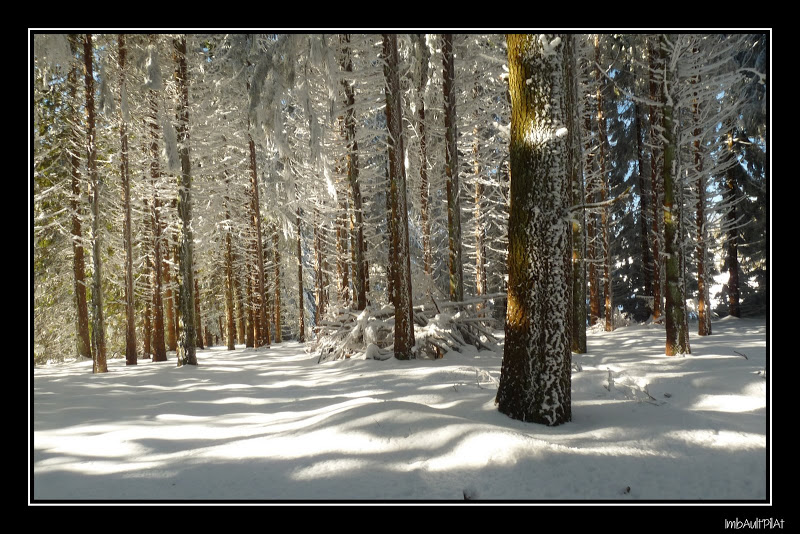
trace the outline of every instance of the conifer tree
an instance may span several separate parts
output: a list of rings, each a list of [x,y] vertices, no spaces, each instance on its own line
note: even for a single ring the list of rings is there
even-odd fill
[[[571,420],[571,402],[570,303],[572,295],[571,232],[569,221],[570,187],[565,166],[566,140],[563,65],[563,37],[558,35],[509,35],[507,41],[512,114],[510,147],[511,179],[509,230],[509,282],[504,354],[496,402],[500,411],[515,419],[556,426]]]

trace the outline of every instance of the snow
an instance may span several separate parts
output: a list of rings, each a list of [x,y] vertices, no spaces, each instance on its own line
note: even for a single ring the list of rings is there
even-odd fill
[[[588,354],[573,354],[572,422],[552,427],[513,420],[498,412],[494,403],[503,353],[467,348],[435,360],[354,359],[317,363],[318,357],[292,341],[261,349],[215,347],[198,351],[199,366],[176,367],[174,352],[166,363],[140,359],[139,365],[126,368],[124,358],[110,359],[107,374],[92,375],[90,360],[36,366],[33,371],[30,497],[34,501],[257,501],[261,502],[396,501],[562,501],[630,503],[640,501],[768,501],[767,400],[767,328],[764,319],[715,320],[712,337],[691,336],[692,355],[665,357],[663,325],[631,325],[609,332],[588,332]]]

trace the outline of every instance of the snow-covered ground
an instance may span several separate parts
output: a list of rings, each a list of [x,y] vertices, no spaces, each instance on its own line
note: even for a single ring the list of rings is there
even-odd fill
[[[199,366],[176,367],[174,355],[164,364],[142,359],[136,367],[126,367],[123,359],[110,360],[108,374],[92,375],[89,360],[33,368],[30,502],[98,500],[327,501],[610,501],[768,501],[768,482],[767,329],[765,320],[729,319],[714,322],[711,337],[691,336],[692,356],[664,357],[664,328],[657,325],[628,326],[611,333],[590,332],[588,355],[573,355],[572,422],[554,428],[516,421],[499,413],[494,405],[502,354],[475,350],[448,353],[443,359],[410,361],[349,359],[320,364],[295,341],[258,350],[217,347],[198,352]]]

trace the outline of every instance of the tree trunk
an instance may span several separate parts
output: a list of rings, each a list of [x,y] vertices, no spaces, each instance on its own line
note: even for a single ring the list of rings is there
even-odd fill
[[[275,332],[273,338],[275,343],[282,343],[281,298],[281,285],[280,264],[281,260],[279,248],[279,238],[277,226],[273,225],[271,233],[272,233],[274,256],[274,276],[275,280],[274,301],[274,324]]]
[[[314,258],[315,274],[315,312],[314,323],[316,328],[324,318],[326,309],[325,286],[324,280],[325,276],[323,269],[324,261],[324,256],[322,240],[322,230],[319,224],[319,211],[315,206],[314,211],[314,246],[315,254]]]
[[[676,172],[677,163],[676,158],[676,134],[677,126],[673,119],[673,104],[670,92],[670,84],[672,80],[671,68],[665,68],[666,76],[663,91],[664,158],[663,173],[664,195],[663,209],[664,215],[664,236],[666,264],[665,272],[666,278],[666,344],[665,355],[690,354],[687,331],[685,331],[686,321],[685,299],[681,274],[681,258],[679,224],[682,206],[675,200],[675,190],[678,186]],[[666,36],[662,35],[662,48],[667,51]]]
[[[496,402],[500,411],[515,419],[553,425],[571,421],[571,403],[570,302],[572,297],[571,236],[569,221],[569,184],[565,168],[566,134],[565,124],[562,37],[553,35],[509,35],[507,39],[510,89],[512,102],[510,149],[511,175],[508,264],[508,296],[504,353]]]
[[[601,72],[600,60],[599,37],[596,33],[594,40],[595,50],[595,64],[597,84],[596,90],[600,177],[599,181],[601,202],[605,202],[609,196],[609,181],[606,166],[606,148],[608,141],[604,104],[604,96],[606,85],[606,79]],[[604,301],[605,331],[614,331],[614,320],[613,299],[611,279],[611,256],[609,234],[610,219],[609,214],[609,206],[604,204],[601,210],[601,227],[603,258],[603,287]]]
[[[118,34],[118,41],[119,60],[120,106],[121,174],[122,178],[124,219],[123,226],[123,244],[125,251],[125,298],[126,320],[126,365],[137,365],[135,313],[133,285],[133,263],[131,237],[130,175],[129,170],[127,123],[126,64],[127,50],[125,40],[125,34]]]
[[[662,115],[655,103],[661,100],[662,84],[656,74],[662,67],[662,61],[659,47],[653,38],[648,38],[649,80],[650,99],[652,103],[649,107],[649,123],[651,154],[651,163],[652,227],[652,234],[653,266],[652,270],[654,303],[652,313],[654,319],[659,319],[662,314],[662,291],[663,283],[661,253],[661,243],[663,236],[661,229],[661,217],[660,208],[663,204],[663,183],[659,166],[661,156],[659,148],[662,144],[659,132],[662,126]]]
[[[225,217],[227,223],[227,227],[225,233],[225,300],[226,322],[226,340],[227,350],[235,350],[235,321],[234,317],[235,313],[234,302],[234,276],[233,261],[232,238],[230,224],[230,212],[228,208],[229,200],[227,193],[230,183],[230,179],[226,170],[225,174],[226,192],[224,199],[226,212]]]
[[[77,352],[79,356],[86,358],[92,358],[87,301],[85,273],[85,253],[83,245],[82,230],[80,215],[81,210],[79,200],[81,194],[80,163],[77,151],[71,151],[70,160],[71,186],[71,227],[73,258],[74,290],[76,308]],[[70,94],[70,103],[72,119],[76,125],[79,121],[77,95],[78,80],[77,67],[72,67],[68,75],[68,90]],[[70,36],[70,44],[73,55],[77,54],[77,44],[75,38]],[[77,128],[73,128],[71,134],[74,138],[75,147],[81,142],[77,139]]]
[[[415,357],[414,348],[415,343],[412,304],[412,292],[410,266],[408,220],[402,127],[403,129],[401,97],[401,90],[398,69],[398,54],[395,34],[383,34],[383,48],[386,106],[386,114],[389,137],[388,143],[390,196],[391,204],[392,235],[391,239],[394,246],[394,255],[390,259],[390,264],[394,264],[394,280],[393,284],[395,308],[394,354],[397,359],[409,359]]]
[[[197,365],[196,352],[196,328],[194,296],[193,233],[191,228],[192,214],[191,177],[191,166],[189,154],[189,91],[188,70],[186,54],[186,38],[184,34],[174,40],[176,67],[175,75],[178,93],[177,122],[176,131],[181,168],[178,197],[178,212],[181,222],[179,244],[180,244],[178,281],[179,287],[179,339],[177,355],[177,366]]]
[[[581,138],[578,102],[577,68],[573,34],[566,34],[564,38],[564,71],[567,138],[566,161],[567,178],[570,184],[571,197],[569,202],[573,206],[584,204],[584,189],[581,156]],[[578,353],[587,353],[586,329],[587,317],[586,295],[585,242],[585,209],[581,208],[580,212],[573,212],[571,217],[572,235],[572,288],[573,296],[571,306],[571,351]]]
[[[444,108],[445,142],[446,159],[445,166],[447,181],[446,187],[447,191],[449,252],[450,294],[451,301],[458,302],[463,301],[463,269],[461,257],[460,187],[459,182],[459,170],[457,144],[455,77],[452,34],[442,34]]]
[[[150,222],[152,237],[151,249],[152,253],[151,276],[152,302],[152,358],[154,362],[166,361],[164,310],[162,298],[163,284],[163,266],[162,255],[163,245],[162,226],[160,221],[161,203],[158,193],[158,184],[161,174],[159,159],[159,146],[158,103],[156,91],[148,90],[150,113],[149,119],[150,123],[150,174],[153,193],[152,207],[150,211]]]
[[[363,310],[366,306],[366,270],[363,228],[362,200],[359,177],[358,148],[356,137],[356,130],[354,89],[346,78],[342,82],[346,99],[345,103],[346,107],[345,126],[347,148],[347,171],[353,205],[352,213],[354,218],[353,231],[353,299],[356,310]],[[352,77],[352,64],[349,46],[350,39],[348,34],[342,34],[339,39],[342,46],[341,67],[347,73],[348,77]]]
[[[644,294],[648,296],[653,296],[652,264],[653,262],[649,241],[649,224],[650,203],[647,196],[647,188],[644,171],[644,157],[643,142],[641,126],[641,117],[642,113],[640,104],[636,101],[634,114],[636,138],[637,140],[637,166],[639,193],[639,211],[640,235],[642,255],[642,266],[643,286]]]
[[[697,183],[696,228],[697,281],[698,285],[698,336],[712,335],[711,318],[709,307],[709,294],[706,270],[706,235],[705,212],[706,190],[706,178],[703,172],[703,155],[701,145],[701,139],[702,131],[700,127],[699,106],[696,90],[693,108],[693,114],[695,122],[694,137],[694,163]],[[699,77],[692,80],[693,84],[699,83]]]
[[[432,273],[432,259],[430,227],[429,204],[427,148],[427,139],[425,115],[425,90],[428,80],[428,71],[429,53],[424,34],[411,34],[414,41],[414,48],[417,59],[416,111],[417,115],[417,127],[420,145],[420,215],[422,231],[423,253],[423,264],[424,272],[430,277]]]
[[[87,166],[91,188],[92,230],[93,277],[92,288],[92,331],[93,373],[102,373],[107,372],[105,335],[102,284],[102,274],[100,226],[100,190],[102,186],[98,174],[97,166],[94,91],[92,34],[86,34],[84,42],[85,80],[86,94],[87,134]]]
[[[296,221],[297,241],[296,239],[297,253],[298,293],[298,312],[299,316],[298,335],[298,340],[305,343],[305,321],[304,314],[305,310],[304,299],[303,273],[302,262],[302,245],[301,222],[300,195],[297,183],[295,183],[295,197],[297,202],[296,215]]]
[[[248,130],[249,159],[251,175],[251,218],[255,240],[256,273],[257,277],[254,289],[257,305],[257,316],[253,318],[256,322],[255,330],[258,334],[255,339],[256,347],[271,344],[270,331],[267,313],[266,278],[264,268],[264,255],[262,241],[261,220],[255,144],[251,135]]]
[[[204,345],[201,310],[200,303],[200,299],[199,282],[198,277],[195,272],[194,281],[194,296],[195,318],[195,325],[197,337],[196,338],[196,348],[205,349]]]
[[[738,245],[739,235],[736,207],[738,195],[733,170],[729,169],[726,173],[726,193],[731,204],[727,216],[729,227],[726,245],[726,263],[729,275],[727,284],[729,305],[728,310],[729,315],[741,318],[739,275]],[[729,150],[732,150],[732,142],[729,142]],[[732,139],[732,134],[728,137]]]
[[[175,314],[175,300],[172,288],[171,277],[170,252],[173,247],[172,242],[169,235],[165,233],[166,229],[166,223],[162,220],[161,234],[163,241],[163,247],[162,256],[163,260],[161,269],[163,281],[164,293],[164,317],[165,339],[168,351],[177,351],[177,334]]]

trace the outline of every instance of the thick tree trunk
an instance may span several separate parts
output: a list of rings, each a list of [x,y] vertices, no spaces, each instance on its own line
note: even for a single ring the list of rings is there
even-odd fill
[[[666,344],[665,355],[690,354],[690,350],[686,328],[686,311],[684,291],[681,274],[681,253],[679,239],[679,224],[682,206],[675,201],[678,176],[676,176],[676,151],[677,127],[673,117],[673,102],[669,91],[672,74],[668,67],[663,90],[664,159],[663,172],[664,196],[663,208],[664,216],[664,237],[666,264],[665,268],[666,282],[666,300],[665,305],[666,325]],[[662,47],[666,47],[665,39],[662,35]]]
[[[389,263],[394,265],[394,280],[393,285],[395,309],[394,354],[397,359],[408,359],[416,357],[413,348],[415,343],[412,304],[412,293],[410,265],[407,201],[402,128],[401,88],[399,79],[396,34],[383,34],[383,46],[387,124],[389,132],[389,175],[392,229],[393,256]]]
[[[448,217],[449,269],[450,277],[450,301],[458,302],[463,300],[463,272],[461,248],[460,195],[457,141],[455,79],[454,58],[452,34],[442,34],[442,41],[444,107],[445,143],[446,160],[445,162]]]
[[[124,213],[123,230],[123,244],[125,251],[125,298],[126,320],[126,365],[137,365],[135,312],[133,286],[133,264],[131,234],[130,174],[129,165],[127,121],[126,64],[127,51],[124,34],[118,34],[120,100],[120,114],[121,170],[123,194],[123,209]]]
[[[86,34],[84,42],[84,56],[85,66],[84,75],[86,91],[87,135],[87,166],[91,188],[92,230],[93,278],[92,287],[92,331],[93,373],[103,373],[107,371],[104,315],[103,304],[101,252],[102,248],[100,233],[100,190],[102,186],[98,174],[97,166],[94,89],[92,34]]]
[[[179,291],[179,339],[177,355],[177,365],[197,365],[196,352],[196,327],[194,295],[193,234],[191,224],[192,219],[191,168],[189,152],[189,88],[186,41],[185,35],[174,39],[176,67],[175,75],[178,91],[177,126],[176,131],[181,168],[178,197],[178,212],[181,223],[180,234],[179,273],[178,277]]]
[[[83,243],[81,217],[81,209],[79,201],[81,193],[80,162],[77,151],[70,151],[71,195],[70,205],[71,211],[71,227],[73,258],[74,290],[76,311],[77,354],[85,358],[92,358],[89,324],[85,272],[85,254]],[[78,81],[77,67],[73,67],[69,72],[67,81],[70,98],[70,109],[73,121],[77,124],[79,120],[78,113],[77,91]],[[76,39],[71,35],[70,44],[73,55],[77,54],[77,46]],[[81,142],[77,138],[77,128],[73,128],[71,134],[74,138],[74,145],[79,146]]]
[[[554,35],[507,35],[509,80],[512,103],[510,150],[511,176],[508,269],[508,295],[504,353],[496,402],[500,411],[516,419],[556,426],[571,420],[571,401],[570,304],[572,296],[571,233],[569,222],[570,187],[565,169],[566,133],[565,124],[562,37]]]

